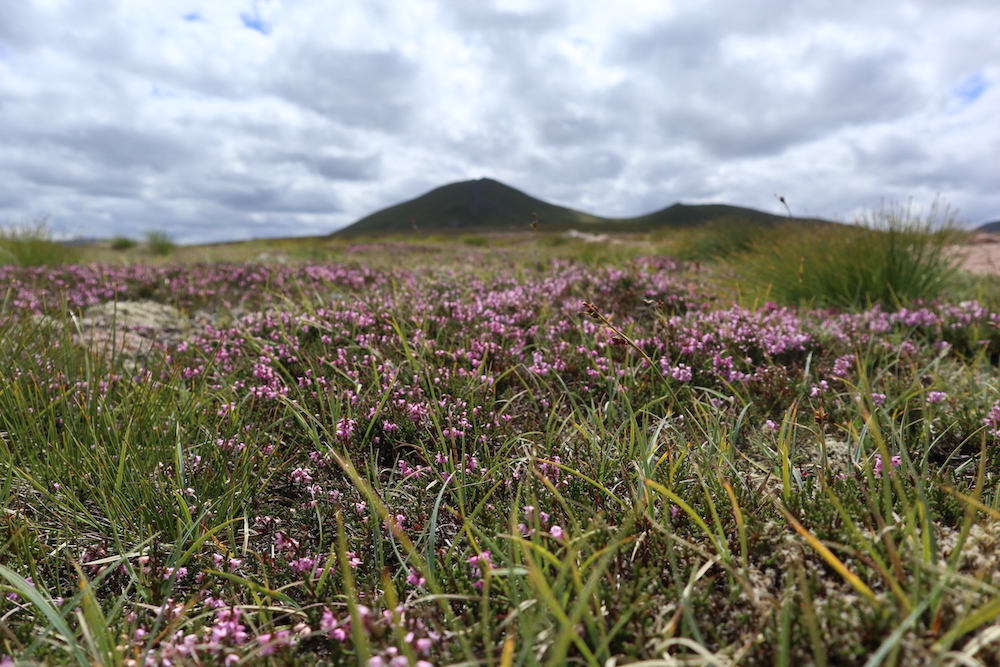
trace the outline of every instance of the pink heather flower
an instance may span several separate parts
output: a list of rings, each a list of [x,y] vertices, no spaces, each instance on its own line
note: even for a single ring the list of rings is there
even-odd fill
[[[810,394],[810,398],[815,398],[826,393],[829,388],[828,382],[825,380],[821,380],[818,384],[811,387]]]
[[[408,576],[406,580],[409,584],[416,587],[423,586],[426,582],[425,578],[421,577],[418,572],[414,570],[410,570]]]
[[[482,564],[491,565],[491,552],[487,550],[482,552],[478,555],[474,555],[467,559],[467,563],[472,567],[477,568]]]
[[[294,572],[298,574],[313,573],[318,563],[318,559],[307,557],[302,557],[289,563],[289,568]]]
[[[331,639],[342,643],[346,641],[348,636],[345,626],[341,624],[330,609],[324,608],[320,624],[320,632],[325,633]]]
[[[848,355],[837,359],[834,363],[834,367],[830,375],[834,378],[841,379],[845,377],[852,366],[854,362],[854,355]]]
[[[356,426],[355,420],[346,418],[343,418],[338,421],[336,428],[336,435],[341,441],[348,441],[353,434]]]
[[[275,546],[279,549],[289,553],[295,552],[299,546],[299,542],[296,540],[288,537],[282,532],[278,532],[275,537]]]
[[[19,595],[15,592],[8,593],[7,599],[12,600],[10,601],[15,601],[19,599]],[[24,579],[33,587],[34,587],[33,579],[29,576]]]
[[[433,643],[431,639],[426,637],[424,637],[416,640],[415,644],[417,652],[423,655],[428,655],[432,647]]]
[[[981,420],[990,430],[991,434],[997,437],[1000,437],[1000,400],[994,402],[986,417]]]
[[[880,454],[875,454],[875,462],[873,470],[873,473],[876,478],[881,478],[882,474],[883,467],[883,463],[882,458]]]
[[[680,382],[690,382],[693,378],[693,373],[691,367],[683,364],[681,364],[671,370],[671,377]]]
[[[872,393],[871,398],[873,406],[877,408],[885,405],[887,396],[883,393]]]
[[[557,540],[563,540],[565,536],[563,529],[558,525],[553,525],[549,531],[552,537]]]
[[[902,458],[901,455],[895,455],[891,457],[891,465],[892,467],[896,467],[900,466],[902,462]]]
[[[406,520],[406,516],[402,514],[398,514],[394,516],[392,515],[387,516],[384,523],[385,527],[395,533],[402,531]]]
[[[933,391],[929,392],[926,399],[928,403],[933,404],[939,403],[944,401],[948,396],[947,392]]]
[[[769,419],[765,421],[765,427],[773,431],[777,431],[779,428],[778,424],[776,423],[772,420]]]

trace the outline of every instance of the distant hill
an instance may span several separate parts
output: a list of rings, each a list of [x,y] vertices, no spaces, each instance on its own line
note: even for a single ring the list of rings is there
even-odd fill
[[[979,232],[1000,233],[1000,220],[992,222],[983,224],[976,228],[975,231]]]
[[[696,226],[713,220],[734,219],[766,225],[789,219],[750,209],[725,205],[686,205],[678,203],[653,213],[632,218],[615,219],[596,216],[542,201],[495,180],[486,178],[444,185],[416,198],[378,211],[334,233],[338,235],[370,235],[412,231],[415,225],[421,231],[473,230],[482,231],[527,230],[537,215],[538,229],[559,231],[574,228],[597,232],[618,231],[644,231],[655,228]]]

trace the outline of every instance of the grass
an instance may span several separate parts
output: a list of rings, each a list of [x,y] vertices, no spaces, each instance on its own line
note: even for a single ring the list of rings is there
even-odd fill
[[[460,241],[450,245],[390,243],[336,246],[338,262],[66,267],[42,273],[4,267],[9,291],[0,311],[0,490],[0,651],[28,664],[127,664],[170,660],[178,664],[368,664],[601,665],[637,661],[665,665],[997,664],[1000,560],[996,555],[1000,410],[998,315],[975,304],[946,301],[903,312],[852,306],[824,314],[796,308],[742,308],[700,273],[630,247],[514,241],[492,248]],[[83,328],[78,312],[93,302],[163,300],[191,316],[193,332],[182,342],[169,332],[144,331],[144,353]],[[978,289],[972,278],[963,278],[962,295]]]
[[[938,220],[936,207],[923,219],[908,207],[890,205],[862,215],[849,227],[826,226],[818,227],[785,226],[750,244],[748,253],[738,258],[742,272],[770,298],[785,304],[858,308],[880,303],[893,307],[934,299],[944,291],[957,271],[947,249],[960,234],[945,210],[945,220]]]
[[[80,254],[78,249],[66,245],[55,240],[45,221],[38,221],[31,225],[18,227],[14,226],[0,229],[0,265],[4,264],[25,267],[54,266],[73,263],[78,260]]]
[[[658,236],[668,243],[668,248],[671,255],[683,260],[701,262],[726,259],[744,254],[757,242],[773,234],[772,227],[738,218],[723,218],[700,226],[665,232],[659,232]]]
[[[138,243],[135,239],[125,236],[116,236],[111,239],[109,244],[111,249],[118,251],[124,251],[132,249],[136,247]]]
[[[161,230],[148,230],[145,235],[145,245],[149,252],[155,256],[166,256],[172,254],[176,249],[176,245],[167,233]]]

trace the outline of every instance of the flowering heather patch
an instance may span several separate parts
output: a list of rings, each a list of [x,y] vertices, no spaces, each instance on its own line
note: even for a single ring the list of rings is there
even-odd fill
[[[364,264],[222,265],[0,269],[8,291],[0,319],[0,362],[7,381],[0,395],[0,498],[6,508],[0,554],[2,652],[18,660],[130,664],[304,664],[433,665],[492,660],[502,664],[714,659],[716,664],[768,665],[790,660],[847,665],[882,650],[902,664],[1000,657],[994,638],[1000,564],[990,540],[997,523],[999,316],[975,303],[933,303],[902,310],[845,312],[743,307],[711,294],[675,262],[652,258],[593,268],[567,260],[513,262],[480,254],[477,261],[377,269]],[[169,303],[190,320],[182,340],[151,337],[149,353],[133,358],[118,348],[80,345],[73,318],[96,304],[139,300]]]

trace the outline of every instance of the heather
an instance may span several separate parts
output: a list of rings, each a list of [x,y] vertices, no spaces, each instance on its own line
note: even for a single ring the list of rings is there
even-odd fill
[[[0,646],[13,660],[71,664],[350,664],[390,665],[678,664],[990,664],[1000,659],[996,471],[1000,430],[1000,315],[972,300],[909,301],[824,309],[771,302],[745,303],[702,267],[623,250],[428,245],[354,244],[333,261],[3,267],[0,360],[6,381],[0,396],[0,494],[5,509],[0,537]],[[111,322],[107,333],[83,326],[90,309],[139,302],[169,306],[184,322],[175,329]]]

